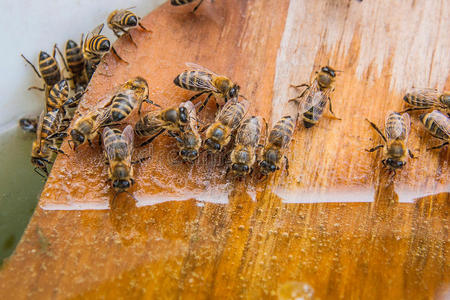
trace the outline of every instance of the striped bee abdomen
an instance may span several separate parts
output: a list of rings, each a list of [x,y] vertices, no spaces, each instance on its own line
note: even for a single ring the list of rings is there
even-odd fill
[[[326,104],[326,102],[322,102],[312,107],[307,111],[303,113],[303,121],[304,125],[306,128],[310,128],[316,124],[322,115]]]
[[[129,116],[134,108],[136,103],[136,99],[132,95],[125,93],[120,93],[115,95],[112,101],[109,114],[110,114],[108,118],[107,123],[119,122]]]
[[[282,148],[288,145],[291,139],[295,126],[294,119],[290,116],[284,116],[277,122],[271,131],[269,135],[269,142],[278,147]]]
[[[68,64],[69,71],[75,74],[78,74],[82,72],[85,64],[84,57],[81,49],[77,44],[77,43],[71,40],[68,40],[66,44],[65,52],[67,64]]]
[[[210,90],[212,75],[208,73],[201,71],[185,71],[178,75],[174,80],[174,84],[182,88],[193,91],[201,91]]]
[[[387,119],[386,122],[385,132],[387,136],[396,137],[396,139],[400,139],[401,140],[406,138],[407,134],[407,124],[406,124],[404,119],[401,114],[397,113],[391,113]]]
[[[171,5],[176,6],[178,6],[190,3],[194,1],[195,0],[171,0]]]
[[[48,86],[52,86],[57,83],[61,79],[61,75],[60,70],[55,58],[51,56],[47,53],[43,51],[41,51],[39,55],[39,70],[45,82]]]
[[[47,109],[48,111],[52,111],[56,109],[61,108],[64,102],[67,100],[69,92],[69,88],[66,80],[61,80],[52,87],[48,95],[47,100]]]

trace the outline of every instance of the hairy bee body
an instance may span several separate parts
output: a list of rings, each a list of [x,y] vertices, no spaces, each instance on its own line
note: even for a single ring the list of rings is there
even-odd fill
[[[125,82],[120,88],[118,93],[113,96],[109,104],[108,117],[105,122],[107,124],[116,123],[121,121],[128,117],[137,106],[139,107],[139,113],[143,102],[154,103],[147,99],[149,94],[148,85],[146,80],[140,77],[136,77]]]
[[[249,103],[245,100],[241,100],[240,102],[236,101],[231,101],[227,102],[217,115],[214,123],[210,125],[206,131],[205,147],[209,151],[214,153],[220,151],[230,142],[232,133],[235,132],[240,125],[247,111]]]
[[[72,79],[71,80],[71,88],[76,91],[84,90],[89,82],[88,77],[86,69],[86,62],[81,47],[77,45],[77,43],[72,40],[67,40],[65,47],[65,57],[69,71],[71,74]]]
[[[150,31],[141,24],[140,19],[137,15],[132,12],[127,10],[122,9],[120,10],[116,10],[111,13],[108,17],[107,22],[108,27],[112,30],[117,37],[121,37],[124,33],[129,35],[129,29],[134,28],[138,26],[146,31]],[[131,39],[131,34],[130,37]]]
[[[291,116],[287,115],[289,116],[284,116],[276,123],[272,129],[269,134],[268,141],[264,148],[263,155],[262,159],[260,163],[260,169],[262,174],[266,175],[280,169],[280,165],[281,159],[284,155],[284,151],[288,146],[292,138],[293,133],[295,128],[295,124],[296,120]]]
[[[74,151],[79,146],[87,142],[91,144],[93,140],[97,137],[99,128],[102,122],[106,115],[104,111],[94,110],[89,112],[85,115],[76,120],[70,133],[72,139],[68,143],[73,142],[74,146],[73,145]]]
[[[43,51],[41,51],[39,55],[39,70],[46,85],[50,87],[51,87],[55,84],[61,80],[61,73],[57,62],[54,56],[55,55],[51,56],[47,53]]]
[[[102,137],[103,141],[105,157],[107,158],[109,166],[108,171],[108,177],[112,184],[112,187],[118,192],[122,192],[126,191],[134,184],[132,163],[131,158],[133,150],[133,128],[129,125],[122,131],[118,129],[106,127],[103,131]]]
[[[232,151],[230,156],[232,164],[231,169],[232,173],[236,176],[244,176],[250,173],[254,164],[256,160],[256,149],[259,143],[261,135],[261,130],[262,126],[261,117],[253,116],[248,118],[243,121],[236,134],[235,146]]]
[[[60,121],[59,130],[64,132],[68,129],[73,118],[76,110],[83,94],[84,93],[77,93],[72,97],[66,100],[62,105],[62,112]]]
[[[200,92],[192,97],[189,101],[192,101],[201,95],[206,93],[207,96],[200,107],[198,111],[201,111],[207,104],[211,96],[215,96],[216,100],[223,99],[225,103],[231,99],[237,98],[239,93],[240,87],[228,78],[222,75],[218,75],[211,71],[201,66],[191,63],[186,63],[186,65],[193,69],[182,72],[174,80],[174,84],[183,89]]]
[[[430,89],[421,89],[413,88],[406,93],[403,99],[406,103],[413,107],[403,111],[422,110],[429,109],[433,108],[443,110],[450,114],[450,92],[440,92],[436,90]]]
[[[437,110],[431,112],[420,116],[421,121],[429,133],[433,136],[443,141],[443,144],[429,149],[437,149],[449,144],[450,140],[450,118],[444,114]]]
[[[100,34],[103,28],[103,23],[94,29],[88,36],[87,34],[83,47],[83,54],[85,59],[95,65],[99,63],[104,54],[108,53],[111,48],[111,44],[109,40],[106,36]]]
[[[394,112],[390,112],[386,117],[384,135],[382,132],[375,124],[369,121],[371,125],[383,139],[384,143],[373,148],[367,151],[372,152],[383,147],[384,158],[382,161],[383,165],[387,165],[392,170],[400,169],[406,164],[407,156],[414,157],[406,145],[408,139],[410,128],[410,118],[407,113],[401,114]]]
[[[50,90],[48,94],[46,103],[46,107],[48,111],[52,111],[56,109],[60,109],[64,103],[67,99],[69,94],[69,87],[66,80],[64,79],[54,85]]]

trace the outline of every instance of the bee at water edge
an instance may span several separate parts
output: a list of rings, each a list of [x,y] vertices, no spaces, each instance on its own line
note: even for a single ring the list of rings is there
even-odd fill
[[[408,154],[411,158],[415,158],[407,147],[407,143],[410,130],[410,118],[407,113],[401,114],[394,112],[389,112],[385,121],[385,134],[372,122],[366,119],[381,137],[384,143],[367,150],[368,152],[372,152],[384,148],[383,156],[384,156],[382,161],[383,165],[388,167],[395,174],[397,169],[401,169],[406,163]]]

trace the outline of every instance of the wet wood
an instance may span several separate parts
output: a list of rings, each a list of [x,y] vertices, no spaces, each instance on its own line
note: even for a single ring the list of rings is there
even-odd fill
[[[204,3],[194,15],[188,7],[162,6],[143,20],[144,26],[153,30],[153,35],[139,31],[132,32],[137,48],[124,38],[114,46],[128,65],[108,55],[95,75],[82,104],[82,112],[106,102],[116,86],[133,76],[143,76],[150,84],[150,98],[163,106],[172,105],[189,98],[193,94],[174,86],[172,80],[185,68],[184,63],[192,61],[229,76],[242,87],[242,92],[252,103],[251,114],[258,114],[273,122],[286,112],[285,101],[296,94],[288,84],[308,82],[320,65],[329,64],[339,69],[333,101],[334,111],[341,121],[324,116],[317,126],[306,130],[300,121],[288,154],[290,162],[289,174],[283,170],[264,181],[252,179],[236,183],[226,178],[224,160],[203,154],[195,165],[182,164],[177,158],[173,142],[167,137],[158,138],[151,147],[136,151],[139,158],[151,154],[153,158],[136,167],[136,184],[131,192],[137,201],[123,193],[114,202],[99,147],[82,147],[75,154],[64,144],[68,157],[58,157],[34,215],[15,253],[4,265],[0,273],[0,298],[155,298],[159,299],[192,298],[283,298],[286,294],[324,299],[428,299],[448,296],[450,284],[449,236],[449,150],[425,151],[435,140],[427,135],[413,113],[409,146],[418,156],[393,178],[381,166],[381,155],[363,151],[381,141],[363,119],[368,118],[381,126],[388,110],[402,110],[402,92],[411,86],[450,89],[449,71],[449,1],[331,1],[249,1],[229,0]],[[212,100],[203,117],[213,116],[215,106]]]

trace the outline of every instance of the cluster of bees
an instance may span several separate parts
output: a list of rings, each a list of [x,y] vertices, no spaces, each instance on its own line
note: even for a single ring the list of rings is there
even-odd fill
[[[104,25],[100,25],[88,35],[80,47],[73,41],[67,41],[64,57],[55,45],[52,57],[43,51],[39,56],[39,72],[33,67],[35,71],[44,81],[46,106],[37,123],[37,136],[32,148],[32,161],[36,171],[43,176],[48,176],[51,152],[66,154],[60,148],[63,139],[69,135],[68,144],[74,150],[85,144],[91,145],[97,137],[103,146],[108,172],[108,180],[116,192],[126,192],[134,183],[133,165],[146,159],[132,160],[135,136],[143,140],[140,146],[146,145],[165,132],[176,141],[179,155],[185,162],[194,162],[202,150],[212,153],[225,152],[229,154],[230,163],[227,172],[241,179],[256,170],[264,177],[280,169],[284,159],[286,171],[290,167],[285,153],[291,141],[298,118],[302,119],[305,129],[314,126],[320,119],[327,105],[330,112],[337,119],[332,110],[331,96],[338,71],[328,66],[320,68],[311,82],[292,86],[302,91],[298,96],[287,101],[297,108],[294,114],[284,115],[269,129],[266,121],[260,116],[247,116],[250,103],[240,92],[240,87],[226,76],[217,74],[197,64],[187,63],[188,68],[172,81],[177,87],[196,92],[190,99],[175,106],[164,108],[149,99],[149,89],[146,80],[141,77],[132,78],[118,87],[109,101],[101,107],[93,109],[74,121],[69,133],[69,127],[78,104],[95,69],[104,54],[111,51],[120,59],[107,38],[100,34]],[[450,133],[450,94],[426,89],[413,89],[403,98],[411,107],[401,113],[392,112],[387,115],[384,134],[374,123],[368,121],[385,142],[369,150],[371,152],[384,148],[383,165],[394,171],[405,166],[408,155],[414,157],[406,145],[410,128],[410,120],[407,110],[434,110],[420,116],[421,121],[432,135],[442,140],[442,144],[431,149],[441,148],[449,143]],[[116,10],[108,17],[107,24],[118,37],[126,34],[132,39],[128,29],[136,27],[149,31],[140,22],[140,18],[128,10]],[[211,98],[215,98],[217,111],[214,121],[200,128],[198,115],[206,106]],[[128,125],[122,130],[118,128],[136,109],[140,119],[133,125]],[[63,77],[55,58],[55,48],[59,52],[69,75]],[[141,109],[144,101],[158,108],[142,114]],[[188,4],[194,0],[171,0],[172,5]],[[201,4],[200,0],[194,10]]]

